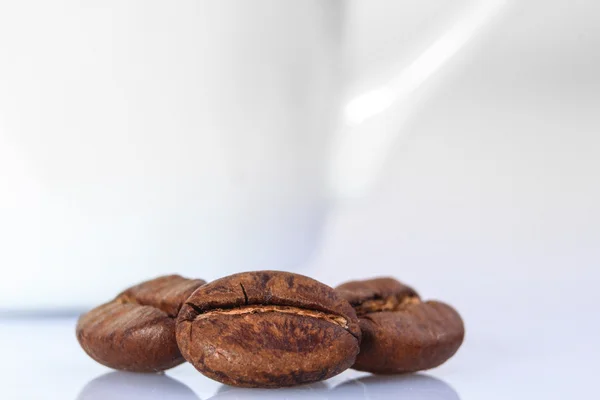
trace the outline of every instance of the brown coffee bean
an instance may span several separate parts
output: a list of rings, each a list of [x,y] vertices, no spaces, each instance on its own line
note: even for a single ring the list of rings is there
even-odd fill
[[[175,335],[175,319],[182,304],[196,289],[206,281],[186,279],[176,274],[157,278],[132,287],[119,294],[114,300],[98,307],[81,316],[76,327],[76,333],[79,343],[89,356],[101,364],[115,369],[139,372],[152,372],[161,371],[181,364],[184,360],[177,346]]]
[[[338,293],[352,304],[358,315],[363,336],[360,352],[352,368],[363,371],[385,374],[413,372],[437,367],[453,356],[462,343],[464,336],[464,325],[460,316],[451,306],[435,301],[422,302],[416,292],[411,288],[391,278],[380,278],[369,280],[348,282],[337,287]]]
[[[275,271],[259,271],[232,275],[210,283],[195,291],[182,308],[177,321],[177,340],[183,356],[206,376],[229,385],[245,387],[284,387],[323,380],[338,374],[352,365],[359,350],[360,332],[356,315],[350,304],[338,296],[332,288],[310,278],[292,273]]]

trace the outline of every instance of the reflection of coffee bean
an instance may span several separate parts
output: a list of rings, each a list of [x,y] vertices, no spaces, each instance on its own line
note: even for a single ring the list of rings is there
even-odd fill
[[[223,385],[221,387],[213,397],[210,397],[211,400],[267,400],[271,399],[278,400],[284,399],[289,400],[300,399],[323,400],[330,399],[328,386],[322,382],[318,382],[310,384],[302,385],[297,387],[289,388],[289,387],[277,389],[240,388]]]
[[[413,372],[437,367],[453,356],[462,343],[464,336],[464,327],[461,317],[451,306],[435,301],[422,302],[414,290],[391,278],[380,278],[369,280],[348,282],[337,287],[338,293],[352,304],[358,315],[363,336],[360,353],[353,368],[359,370],[385,374],[394,373]]]
[[[422,400],[461,400],[454,389],[444,382],[438,379],[422,374],[409,374],[411,375],[391,376],[372,375],[348,381],[341,384],[332,389],[330,398],[340,399],[355,398],[361,398],[373,400],[395,400],[399,399]]]
[[[103,375],[92,380],[84,387],[77,398],[77,400],[159,400],[167,399],[188,400],[199,400],[195,393],[184,384],[163,374],[137,374],[119,371],[115,371]]]
[[[171,275],[148,281],[132,287],[123,292],[110,302],[96,308],[81,316],[77,325],[76,332],[79,342],[88,355],[103,365],[116,369],[140,372],[149,372],[165,370],[184,362],[176,343],[175,334],[175,319],[182,304],[194,290],[206,282],[199,280],[191,280],[175,275]]]
[[[183,356],[201,372],[211,378],[230,385],[249,387],[283,387],[323,380],[338,374],[352,365],[359,350],[360,330],[355,312],[348,302],[338,296],[332,288],[310,278],[292,273],[272,271],[261,271],[237,274],[217,280],[197,289],[182,308],[177,321],[177,340]]]

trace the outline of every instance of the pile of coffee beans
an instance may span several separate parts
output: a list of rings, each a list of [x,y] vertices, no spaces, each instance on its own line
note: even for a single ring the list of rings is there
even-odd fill
[[[129,288],[110,301],[79,317],[76,332],[79,342],[88,355],[101,364],[115,369],[140,372],[159,372],[188,361],[201,373],[215,380],[232,386],[270,388],[293,386],[327,379],[349,368],[375,373],[394,374],[413,372],[436,367],[448,360],[459,349],[464,337],[464,327],[461,317],[452,307],[437,301],[422,301],[416,291],[391,278],[346,282],[335,289],[308,277],[283,271],[256,271],[236,274],[207,283],[198,279],[188,279],[175,275],[160,277]]]

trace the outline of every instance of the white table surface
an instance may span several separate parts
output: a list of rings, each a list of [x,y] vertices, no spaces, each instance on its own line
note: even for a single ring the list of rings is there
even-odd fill
[[[596,305],[584,296],[570,296],[568,291],[543,291],[522,298],[519,293],[507,293],[503,296],[494,296],[495,301],[481,299],[462,309],[467,325],[466,341],[455,357],[439,368],[415,375],[380,377],[350,370],[321,383],[289,389],[265,390],[230,388],[204,377],[188,364],[177,367],[162,375],[115,372],[94,362],[80,349],[74,334],[75,318],[40,319],[7,319],[0,321],[0,340],[2,351],[0,399],[76,399],[80,400],[115,399],[180,399],[185,400],[208,399],[410,399],[414,400],[537,399],[562,399],[595,398],[597,365],[600,354],[598,343],[600,327]]]

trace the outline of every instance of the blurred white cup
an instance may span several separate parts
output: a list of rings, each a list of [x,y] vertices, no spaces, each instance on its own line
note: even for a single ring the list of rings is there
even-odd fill
[[[357,2],[327,1],[115,1],[35,1],[3,2],[0,6],[0,264],[4,276],[0,284],[0,309],[81,306],[103,301],[125,286],[159,274],[174,273],[210,279],[245,269],[298,269],[314,251],[330,200],[370,178],[398,122],[381,111],[401,101],[402,81],[392,82],[383,94],[376,91],[399,66],[409,66],[423,43],[431,43],[448,25],[435,24],[444,18],[450,22],[466,2],[450,7],[442,1],[382,3],[371,9]],[[347,101],[356,94],[353,87],[367,93],[366,104]],[[377,125],[360,125],[368,118]]]

